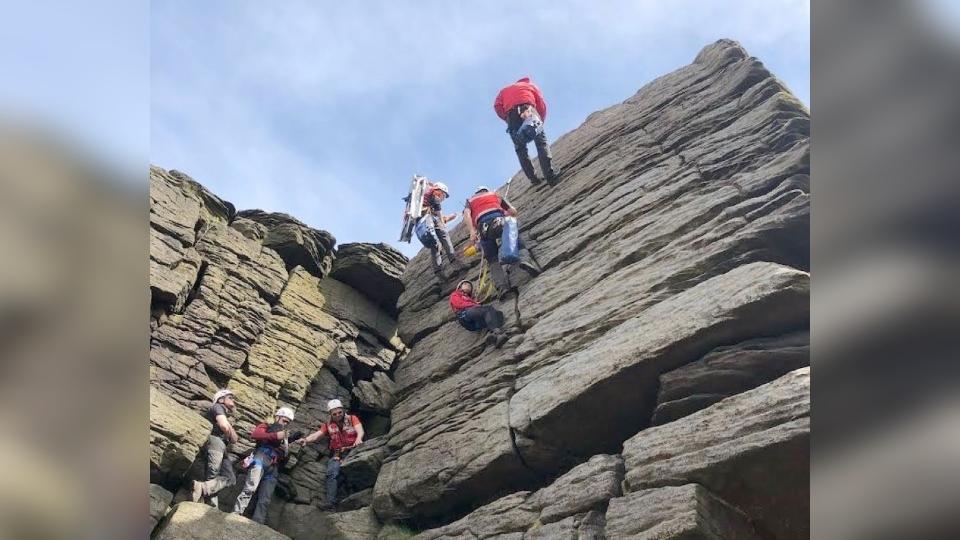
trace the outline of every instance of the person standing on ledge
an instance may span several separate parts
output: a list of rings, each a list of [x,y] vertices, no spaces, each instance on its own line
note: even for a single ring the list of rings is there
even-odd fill
[[[327,465],[326,476],[326,501],[319,507],[323,510],[333,510],[338,502],[336,498],[341,465],[348,452],[363,442],[364,432],[360,419],[354,415],[345,412],[342,402],[338,399],[333,399],[328,402],[329,421],[322,424],[318,430],[294,442],[303,445],[314,442],[324,437],[329,437],[328,448],[331,455]]]
[[[227,454],[227,449],[229,445],[237,442],[238,436],[229,420],[228,415],[236,406],[234,395],[232,391],[225,389],[220,389],[214,395],[212,400],[213,404],[206,412],[204,416],[212,425],[212,430],[206,445],[206,457],[205,482],[194,481],[191,492],[191,500],[198,503],[203,497],[210,506],[218,507],[218,500],[217,495],[221,490],[233,486],[236,482],[233,464]]]
[[[526,76],[500,90],[494,102],[494,109],[497,115],[507,123],[507,133],[511,136],[522,170],[533,185],[540,183],[528,154],[527,145],[532,140],[537,148],[538,158],[542,172],[548,184],[552,186],[558,181],[561,171],[552,167],[552,158],[543,125],[547,114],[547,106],[538,87]]]

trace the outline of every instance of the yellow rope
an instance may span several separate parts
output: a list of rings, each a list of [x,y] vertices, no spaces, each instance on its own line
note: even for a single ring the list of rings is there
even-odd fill
[[[490,297],[492,297],[496,291],[496,288],[492,281],[488,277],[489,273],[486,259],[481,255],[481,262],[480,271],[478,279],[476,298],[479,302],[484,303],[488,301]]]

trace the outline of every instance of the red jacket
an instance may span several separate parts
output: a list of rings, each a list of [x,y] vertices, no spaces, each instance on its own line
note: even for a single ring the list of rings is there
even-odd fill
[[[471,296],[459,290],[454,290],[449,299],[452,309],[456,312],[472,307],[480,306],[482,305]]]
[[[545,122],[547,114],[547,106],[538,87],[530,81],[529,77],[523,77],[516,82],[502,89],[498,94],[494,103],[494,109],[496,113],[501,119],[506,120],[508,111],[522,104],[533,104],[540,116],[541,120]]]
[[[255,428],[251,434],[251,438],[258,442],[257,448],[267,447],[271,449],[274,455],[271,463],[274,463],[282,457],[282,452],[281,445],[282,439],[278,438],[278,432],[283,429],[276,429],[276,431],[267,431],[271,426],[265,423],[261,423]]]

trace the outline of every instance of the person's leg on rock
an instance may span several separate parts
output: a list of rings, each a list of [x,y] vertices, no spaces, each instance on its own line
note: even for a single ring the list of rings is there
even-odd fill
[[[458,258],[449,235],[441,218],[433,217],[435,235],[443,249],[446,255],[447,261],[451,267],[451,271],[459,269],[462,265],[462,261]]]
[[[518,238],[519,256],[519,266],[527,272],[532,277],[538,276],[542,271],[539,265],[534,258],[532,253],[525,242],[523,233],[520,233]]]
[[[536,176],[534,168],[528,153],[527,144],[522,143],[512,135],[519,129],[523,122],[516,107],[508,112],[507,122],[508,120],[508,128],[521,168],[526,176],[530,181],[533,186],[538,184],[542,181]]]
[[[538,158],[542,172],[546,181],[551,185],[555,185],[561,172],[552,166],[552,156],[547,139],[545,131],[541,131],[534,140],[538,153]]]
[[[232,463],[226,455],[226,444],[219,436],[210,435],[206,449],[207,456],[205,472],[205,480],[201,482],[194,482],[191,498],[194,502],[198,502],[201,498],[205,498],[205,502],[217,508],[218,504],[217,493],[223,489],[234,485],[236,481]]]
[[[331,509],[337,504],[336,498],[341,464],[338,459],[331,458],[328,462],[326,473],[326,501],[322,508]]]
[[[264,524],[267,516],[267,509],[277,484],[277,475],[276,466],[272,466],[270,471],[263,478],[260,483],[256,496],[257,498],[252,518],[256,523]]]
[[[242,490],[237,498],[234,506],[233,513],[242,515],[246,509],[251,499],[259,486],[263,473],[263,467],[259,464],[254,462],[247,470],[247,476]]]

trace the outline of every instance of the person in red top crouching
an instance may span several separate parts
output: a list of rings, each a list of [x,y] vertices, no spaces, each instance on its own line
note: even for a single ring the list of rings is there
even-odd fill
[[[345,412],[342,403],[338,398],[328,401],[328,410],[331,417],[330,421],[322,424],[318,430],[295,442],[302,444],[312,443],[325,436],[329,437],[328,448],[331,454],[326,473],[326,501],[319,508],[329,510],[335,506],[341,463],[346,454],[353,448],[362,443],[364,435],[363,427],[358,417]]]
[[[471,281],[463,280],[458,285],[449,298],[450,304],[456,315],[458,322],[465,328],[471,331],[488,330],[495,339],[495,347],[499,348],[507,341],[508,337],[502,328],[504,317],[500,311],[490,306],[484,306],[473,297],[473,285]]]

